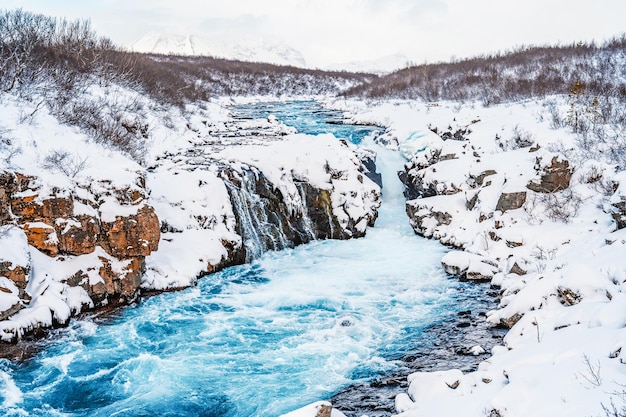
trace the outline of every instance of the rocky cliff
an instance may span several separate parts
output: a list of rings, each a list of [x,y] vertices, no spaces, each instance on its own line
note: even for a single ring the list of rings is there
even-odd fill
[[[13,319],[2,322],[2,340],[14,340],[38,327],[65,324],[70,316],[86,309],[129,303],[137,297],[145,264],[145,257],[159,248],[160,225],[153,208],[148,204],[143,177],[138,174],[135,188],[118,189],[101,183],[85,188],[62,189],[46,187],[40,177],[23,175],[17,172],[5,171],[0,176],[1,229],[0,242],[4,249],[0,255],[1,291],[12,296],[11,300],[5,300],[0,317]],[[53,308],[47,310],[40,305],[45,298],[54,298]],[[29,316],[33,309],[38,309],[36,321]],[[23,310],[25,314],[14,315]]]
[[[198,278],[227,266],[248,262],[269,250],[279,250],[318,239],[344,239],[363,236],[367,225],[373,225],[380,202],[380,188],[365,175],[367,170],[349,146],[332,138],[297,136],[277,139],[260,147],[245,144],[203,160],[172,155],[150,172],[137,172],[134,179],[122,186],[106,180],[74,181],[61,188],[50,184],[40,177],[5,170],[0,176],[0,339],[11,342],[44,328],[66,324],[71,316],[88,310],[131,303],[143,292],[167,290],[193,285]]]

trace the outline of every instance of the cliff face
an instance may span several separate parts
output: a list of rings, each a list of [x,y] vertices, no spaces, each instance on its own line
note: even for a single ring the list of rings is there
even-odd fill
[[[0,177],[0,205],[2,223],[0,239],[4,246],[13,246],[11,250],[5,250],[0,253],[0,276],[5,278],[0,285],[5,293],[11,293],[14,297],[8,309],[4,304],[0,317],[6,318],[24,309],[28,310],[39,306],[41,298],[52,297],[57,298],[61,307],[39,312],[40,320],[25,326],[18,316],[13,322],[3,322],[2,339],[14,340],[38,326],[64,324],[71,315],[87,308],[95,308],[107,305],[127,304],[138,296],[146,256],[158,249],[160,234],[159,221],[152,207],[147,204],[145,189],[138,186],[133,189],[100,188],[97,193],[83,188],[66,189],[46,188],[39,177],[26,176],[16,172],[5,171]],[[114,204],[117,208],[111,213],[110,206]],[[143,179],[138,177],[136,182],[141,183]],[[75,302],[77,293],[79,302]]]

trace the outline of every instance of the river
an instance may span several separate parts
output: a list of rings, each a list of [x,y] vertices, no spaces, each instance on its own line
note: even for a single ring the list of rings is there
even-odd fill
[[[92,319],[76,320],[40,353],[22,363],[0,362],[0,414],[20,416],[189,416],[274,417],[320,399],[327,399],[346,387],[395,370],[399,359],[413,349],[430,350],[424,330],[453,316],[472,302],[471,288],[445,275],[438,263],[446,249],[438,243],[417,237],[409,226],[403,205],[402,186],[395,175],[404,162],[398,152],[377,148],[379,170],[383,176],[383,203],[375,227],[369,229],[365,238],[345,241],[316,241],[293,249],[266,253],[250,264],[229,268],[200,280],[196,287],[152,297],[122,310],[104,323]],[[270,113],[304,133],[331,132],[354,143],[376,147],[370,139],[376,128],[341,124],[341,113],[322,109],[317,103],[309,101],[240,106],[234,109],[240,117],[267,117]]]

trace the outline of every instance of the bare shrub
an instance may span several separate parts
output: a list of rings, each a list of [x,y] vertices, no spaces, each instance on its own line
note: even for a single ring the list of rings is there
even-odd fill
[[[514,150],[528,147],[532,146],[535,141],[534,136],[528,131],[522,128],[517,124],[513,129],[511,138],[507,140],[502,139],[498,134],[496,140],[500,148],[506,151]]]
[[[43,166],[43,168],[60,172],[71,178],[75,177],[80,173],[89,167],[88,161],[87,157],[82,158],[77,155],[72,155],[70,152],[62,150],[53,150],[45,156]]]
[[[527,214],[527,219],[530,224],[542,224],[545,218],[553,222],[560,221],[570,223],[571,219],[577,216],[584,200],[570,188],[562,191],[553,193],[532,193],[527,199],[524,205],[524,209]]]

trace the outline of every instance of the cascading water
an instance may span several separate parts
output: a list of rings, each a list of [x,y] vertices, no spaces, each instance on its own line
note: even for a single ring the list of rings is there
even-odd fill
[[[292,249],[267,253],[249,264],[230,268],[200,280],[197,287],[149,298],[139,305],[125,309],[102,325],[89,320],[77,321],[41,353],[19,365],[0,360],[0,414],[18,416],[192,416],[273,417],[331,395],[347,385],[393,370],[397,359],[411,349],[429,350],[428,340],[420,340],[424,328],[457,313],[461,299],[465,308],[471,308],[472,295],[464,285],[446,277],[438,263],[445,250],[440,244],[416,237],[406,221],[401,185],[395,176],[403,161],[396,152],[379,150],[378,165],[384,173],[384,201],[375,227],[368,230],[366,238],[343,241],[320,240]],[[247,228],[265,220],[254,220],[252,201],[243,195],[238,203],[250,210]],[[306,117],[326,117],[327,112],[310,111]],[[314,105],[310,103],[293,105],[291,110]]]

